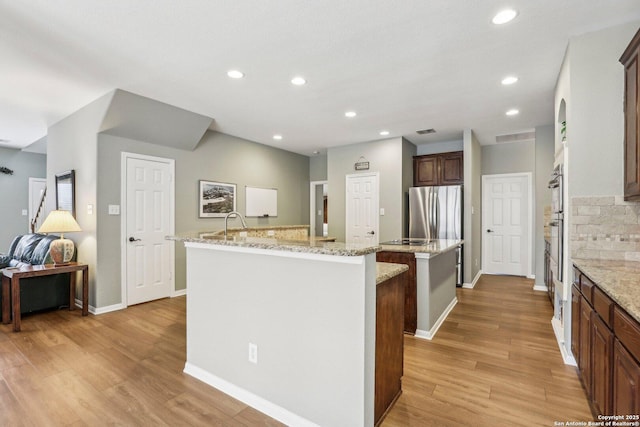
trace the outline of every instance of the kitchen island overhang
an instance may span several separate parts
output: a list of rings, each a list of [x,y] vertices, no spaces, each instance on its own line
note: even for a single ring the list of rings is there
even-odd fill
[[[184,242],[187,249],[187,356],[185,372],[267,414],[289,425],[374,426],[374,409],[376,266],[375,253],[380,247],[334,243],[277,241],[273,239],[208,239],[176,237]],[[250,355],[249,346],[254,345],[254,354]],[[258,363],[249,361],[251,355]]]

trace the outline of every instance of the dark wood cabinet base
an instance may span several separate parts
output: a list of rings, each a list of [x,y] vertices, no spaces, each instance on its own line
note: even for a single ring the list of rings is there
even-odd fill
[[[382,251],[376,253],[376,260],[379,262],[384,262],[404,264],[409,267],[404,294],[404,332],[414,336],[417,328],[417,293],[416,270],[416,263],[415,254],[411,252],[400,252]]]

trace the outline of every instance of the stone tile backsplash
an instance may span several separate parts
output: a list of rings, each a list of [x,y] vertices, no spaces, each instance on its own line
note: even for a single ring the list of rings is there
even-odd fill
[[[601,196],[597,197],[575,197],[571,199],[570,240],[571,258],[630,260],[640,261],[640,203],[634,202],[625,202],[622,196]]]

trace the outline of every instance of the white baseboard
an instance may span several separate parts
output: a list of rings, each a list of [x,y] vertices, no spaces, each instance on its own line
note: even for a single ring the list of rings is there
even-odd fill
[[[465,288],[469,289],[473,289],[475,286],[477,282],[483,273],[482,270],[479,270],[478,272],[471,283],[463,283],[462,287]]]
[[[573,366],[577,366],[577,363],[574,357],[567,349],[565,345],[563,328],[558,319],[554,317],[551,321],[552,326],[563,360],[565,364]]]
[[[432,328],[428,331],[417,329],[415,335],[416,338],[419,338],[429,340],[433,339],[434,336],[449,314],[453,309],[457,303],[457,297],[454,298],[441,315],[437,320]]]
[[[536,291],[544,292],[548,292],[548,287],[545,285],[534,284],[533,290]]]
[[[110,312],[121,310],[126,308],[125,304],[119,303],[108,306],[97,308],[94,307],[90,305],[88,310],[90,314],[98,315]],[[82,307],[82,303],[81,300],[76,300],[76,306],[78,307]]]
[[[534,279],[535,281],[535,276],[536,278],[535,274],[530,274],[525,276],[529,279]]]
[[[172,298],[185,295],[187,294],[187,290],[185,287],[184,289],[176,290],[174,290],[174,291],[170,297]]]
[[[186,361],[184,371],[185,373],[211,386],[236,399],[269,416],[287,425],[293,426],[310,427],[319,427],[318,425],[287,410],[267,400],[229,382],[216,376]]]

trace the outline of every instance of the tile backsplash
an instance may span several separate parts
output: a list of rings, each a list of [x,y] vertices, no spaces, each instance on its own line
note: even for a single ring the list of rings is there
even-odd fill
[[[575,197],[571,199],[570,242],[571,258],[604,259],[631,260],[640,261],[640,203],[634,202],[625,202],[622,196],[600,196],[596,197]]]

